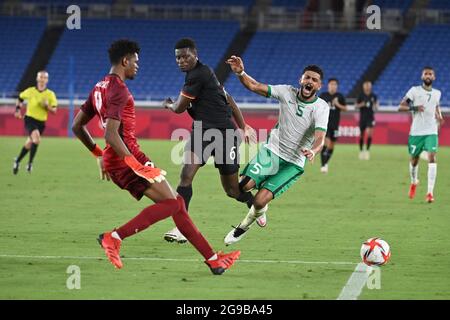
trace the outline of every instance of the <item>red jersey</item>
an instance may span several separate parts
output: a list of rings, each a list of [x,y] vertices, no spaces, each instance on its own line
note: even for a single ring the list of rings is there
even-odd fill
[[[135,135],[136,121],[134,100],[126,85],[119,76],[113,74],[109,74],[96,84],[90,93],[88,98],[85,103],[81,106],[81,110],[90,117],[98,116],[103,129],[106,129],[106,119],[109,118],[121,121],[119,129],[119,134],[130,152],[135,156],[137,160],[144,164],[148,159],[140,150]],[[107,145],[104,151],[104,163],[107,170],[124,167],[126,165],[120,157],[115,152],[111,146]]]

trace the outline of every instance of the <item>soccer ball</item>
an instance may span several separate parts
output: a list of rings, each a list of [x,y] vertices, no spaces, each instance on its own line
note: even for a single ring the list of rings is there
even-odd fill
[[[365,264],[369,266],[380,266],[386,264],[389,260],[391,256],[390,246],[387,242],[379,238],[371,238],[364,242],[361,248],[360,253],[362,259]]]

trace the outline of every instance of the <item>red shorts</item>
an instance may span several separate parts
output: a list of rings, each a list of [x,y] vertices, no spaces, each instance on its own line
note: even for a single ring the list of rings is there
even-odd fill
[[[123,160],[119,159],[113,155],[109,153],[104,154],[104,162],[105,168],[114,183],[122,189],[126,190],[135,198],[139,200],[143,197],[145,190],[149,188],[151,184],[145,179],[136,175],[132,169],[127,166]],[[150,160],[145,154],[142,153],[135,155],[136,159],[143,165]]]

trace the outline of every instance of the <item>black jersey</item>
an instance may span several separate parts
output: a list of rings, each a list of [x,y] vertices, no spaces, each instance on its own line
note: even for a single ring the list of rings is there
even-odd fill
[[[376,95],[372,93],[368,95],[361,93],[358,98],[357,101],[358,104],[362,102],[364,102],[364,106],[360,108],[360,114],[361,118],[373,118],[374,116],[374,107],[377,101],[377,97]]]
[[[334,107],[333,101],[337,96],[339,103],[345,105],[346,103],[345,97],[340,93],[336,93],[332,95],[327,92],[325,92],[320,95],[320,99],[321,98],[327,102],[330,108],[328,127],[329,128],[337,129],[339,127],[340,117],[340,112],[341,110],[335,106]]]
[[[228,128],[236,128],[231,120],[232,110],[228,103],[224,89],[218,80],[214,72],[209,66],[205,65],[198,61],[195,67],[186,73],[185,82],[181,94],[192,99],[191,105],[187,110],[190,116],[196,121],[202,121],[202,127],[206,129],[213,128],[227,129]]]

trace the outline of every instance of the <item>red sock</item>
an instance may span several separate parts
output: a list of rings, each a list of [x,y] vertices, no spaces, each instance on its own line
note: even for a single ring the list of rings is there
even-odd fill
[[[212,257],[215,253],[212,248],[208,242],[203,236],[194,224],[186,210],[184,201],[181,196],[177,196],[178,202],[180,206],[179,210],[176,214],[172,215],[172,217],[176,225],[179,230],[188,240],[202,255],[206,260]]]
[[[151,225],[172,215],[179,211],[180,204],[177,200],[173,199],[168,199],[145,208],[135,217],[127,223],[116,230],[119,236],[122,240],[137,233],[146,229]]]

